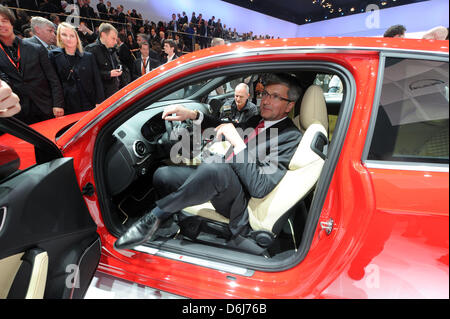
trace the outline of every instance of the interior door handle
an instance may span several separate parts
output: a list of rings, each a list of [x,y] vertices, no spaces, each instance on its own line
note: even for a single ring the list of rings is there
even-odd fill
[[[6,297],[9,299],[42,299],[44,296],[47,278],[48,268],[48,256],[47,252],[39,248],[33,248],[22,254],[20,267],[14,277],[14,279]]]
[[[26,294],[25,299],[42,299],[44,295],[46,284],[48,268],[48,256],[47,252],[37,248],[26,252],[22,259],[28,261],[32,265],[32,269],[31,276]]]
[[[5,224],[7,213],[7,207],[5,206],[1,207],[0,208],[0,232],[1,232]]]

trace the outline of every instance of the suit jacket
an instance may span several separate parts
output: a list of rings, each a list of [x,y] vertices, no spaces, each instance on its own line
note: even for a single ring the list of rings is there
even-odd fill
[[[0,78],[8,83],[14,92],[19,96],[22,109],[19,115],[19,117],[30,112],[32,107],[37,107],[49,118],[53,117],[53,107],[65,107],[64,99],[62,87],[58,77],[49,59],[47,50],[41,45],[36,45],[27,41],[23,41],[17,38],[20,47],[21,57],[19,71],[13,66],[4,52],[0,49]]]
[[[57,72],[62,84],[66,103],[65,114],[69,114],[89,110],[93,108],[104,100],[104,91],[97,65],[94,56],[88,52],[81,54],[78,50],[76,51],[77,61],[71,73],[71,66],[65,55],[64,49],[58,48],[49,52],[49,57]],[[83,102],[83,98],[88,100]]]
[[[30,38],[23,39],[23,41],[32,43],[43,47],[47,50],[53,49],[57,47],[54,47],[56,46],[50,45],[50,49],[47,47],[49,47],[48,45],[46,46],[40,41],[39,40],[36,36],[34,36]]]
[[[164,53],[164,55],[161,60],[161,64],[164,64],[168,62],[168,58],[167,54]],[[178,58],[179,57],[180,57],[179,53],[175,53],[174,57],[173,57],[172,61]]]
[[[134,61],[132,73],[132,81],[133,81],[142,76],[142,58],[139,58]],[[150,70],[152,70],[160,65],[160,62],[157,60],[153,59],[149,57],[149,64]]]
[[[118,49],[117,51],[119,59],[122,65],[125,65],[129,70],[131,72],[133,68],[133,66],[135,59],[130,50],[127,44],[123,43],[118,47]]]
[[[103,86],[105,98],[108,98],[119,90],[119,79],[116,77],[111,77],[111,70],[116,69],[119,61],[116,61],[115,56],[97,39],[95,42],[89,45],[84,50],[93,54],[97,63],[98,68],[101,76]]]
[[[250,197],[261,198],[270,193],[278,184],[287,172],[291,160],[303,135],[294,124],[291,119],[287,118],[275,124],[257,136],[254,143],[248,143],[246,148],[235,156],[230,164]],[[259,115],[253,117],[246,122],[237,124],[236,127],[243,130],[254,129],[262,119]],[[222,123],[220,120],[204,114],[204,119],[202,122],[202,128],[215,127]],[[226,157],[231,153],[231,150]]]

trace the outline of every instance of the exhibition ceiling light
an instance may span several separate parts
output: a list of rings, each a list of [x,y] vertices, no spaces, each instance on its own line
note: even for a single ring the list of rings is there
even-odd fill
[[[332,17],[339,16],[343,16],[346,14],[365,12],[365,8],[357,8],[356,6],[352,5],[346,7],[335,3],[338,1],[328,0],[312,0],[312,4],[320,6],[326,10],[323,18],[324,20],[328,19],[331,15],[335,15]],[[378,6],[385,7],[390,2],[396,4],[397,0],[380,0],[378,1],[372,1],[370,4],[380,5]],[[312,17],[306,17],[305,22],[307,23],[312,21]],[[360,1],[363,2],[365,1]]]

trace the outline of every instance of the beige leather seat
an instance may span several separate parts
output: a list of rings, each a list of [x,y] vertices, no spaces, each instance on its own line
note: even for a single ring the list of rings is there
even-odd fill
[[[295,123],[304,134],[295,153],[289,165],[289,169],[286,174],[274,190],[265,197],[260,199],[255,198],[251,198],[248,205],[250,227],[255,231],[266,231],[276,235],[273,230],[276,223],[286,212],[307,195],[316,183],[319,177],[325,160],[318,153],[313,150],[315,144],[320,134],[327,141],[328,120],[325,101],[322,89],[318,86],[314,85],[309,87],[304,96],[301,105],[300,116],[294,119]],[[223,223],[229,223],[228,219],[216,212],[212,204],[209,202],[203,204],[189,207],[182,210],[185,212]]]

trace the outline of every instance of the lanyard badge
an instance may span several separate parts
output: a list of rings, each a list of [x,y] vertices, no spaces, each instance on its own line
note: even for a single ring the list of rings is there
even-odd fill
[[[16,63],[6,52],[2,44],[0,42],[0,47],[1,49],[5,54],[9,60],[12,65],[19,71],[20,63],[20,45],[18,46],[17,61]]]

